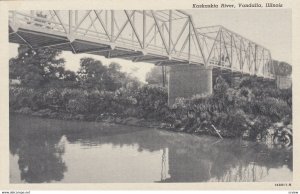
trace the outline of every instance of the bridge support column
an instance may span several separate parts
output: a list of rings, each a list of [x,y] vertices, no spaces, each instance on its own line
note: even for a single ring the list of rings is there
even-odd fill
[[[195,65],[173,65],[175,66],[170,66],[168,86],[168,101],[169,107],[175,103],[175,99],[179,97],[189,98],[197,94],[202,94],[206,95],[212,94],[212,67],[206,67]]]

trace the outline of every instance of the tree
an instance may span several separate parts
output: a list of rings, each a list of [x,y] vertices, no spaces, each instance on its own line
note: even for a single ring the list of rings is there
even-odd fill
[[[76,73],[70,70],[66,70],[64,71],[64,75],[63,79],[66,81],[71,81],[75,82],[76,80]]]
[[[107,67],[104,66],[101,61],[96,60],[92,58],[84,58],[80,59],[80,68],[78,72],[77,71],[78,76],[78,80],[80,81],[82,87],[92,89],[92,88],[96,88],[100,90],[104,90],[105,88],[104,79],[107,79]]]
[[[285,62],[280,61],[282,62],[280,62],[276,60],[273,60],[274,70],[275,68],[276,75],[284,76],[288,76],[291,75],[292,71],[292,66],[289,64]]]
[[[114,91],[122,87],[126,87],[129,83],[133,84],[131,83],[139,84],[138,81],[133,78],[129,75],[124,72],[121,72],[121,67],[118,63],[112,62],[108,67],[103,65],[101,61],[96,60],[92,58],[82,58],[80,61],[80,68],[78,72],[78,79],[81,84],[82,87],[92,89],[105,90],[110,91]]]
[[[18,56],[9,60],[9,73],[10,79],[16,79],[20,80],[22,85],[32,87],[42,87],[48,84],[52,81],[56,81],[63,78],[64,70],[64,66],[65,60],[57,57],[61,54],[61,51],[56,50],[48,48],[32,49],[24,45],[20,45],[18,49]]]
[[[164,85],[164,81],[166,85],[166,83],[167,83],[165,67],[164,66],[164,71],[165,75],[163,77],[163,71],[162,67],[156,66],[152,68],[151,71],[146,74],[146,81],[148,84],[159,85]]]
[[[110,91],[114,91],[120,88],[125,85],[126,85],[127,81],[127,78],[126,73],[122,72],[121,71],[121,67],[118,63],[112,62],[109,66],[107,70],[107,76],[105,80],[105,85],[106,89]]]

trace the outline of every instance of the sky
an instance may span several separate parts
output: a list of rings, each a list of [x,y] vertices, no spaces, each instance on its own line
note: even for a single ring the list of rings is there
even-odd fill
[[[197,27],[207,26],[214,25],[221,25],[267,48],[271,51],[272,58],[276,60],[288,62],[288,63],[292,64],[292,13],[291,9],[266,9],[261,8],[257,9],[237,9],[233,10],[229,9],[225,10],[198,10],[187,10],[193,17],[194,23],[195,21]]]
[[[218,9],[210,10],[212,9],[183,10],[191,15],[192,15],[195,27],[199,27],[215,25],[221,25],[265,47],[271,51],[272,57],[273,59],[286,62],[292,65],[292,14],[290,9],[264,9],[260,8],[260,9]],[[147,63],[134,63],[128,60],[114,59],[107,59],[100,56],[84,54],[73,54],[70,52],[63,52],[62,57],[66,59],[65,67],[70,70],[77,71],[79,67],[79,60],[83,57],[92,57],[98,60],[101,60],[104,65],[108,65],[112,62],[116,62],[120,64],[122,68],[122,71],[129,73],[144,82],[146,75],[154,66],[154,65]],[[10,44],[10,57],[15,57],[17,54],[17,49],[18,45],[14,44]]]

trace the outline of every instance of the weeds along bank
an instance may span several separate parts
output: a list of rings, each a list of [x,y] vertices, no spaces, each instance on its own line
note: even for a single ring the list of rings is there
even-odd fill
[[[10,86],[10,111],[15,112],[50,118],[86,120],[89,121],[103,121],[137,125],[159,126],[168,130],[179,131],[202,134],[209,134],[216,135],[216,129],[223,136],[234,137],[238,137],[242,136],[252,139],[265,136],[269,128],[276,123],[280,122],[287,126],[292,124],[292,89],[280,90],[275,87],[266,87],[261,83],[249,78],[243,80],[238,88],[230,88],[226,82],[219,76],[214,87],[214,94],[210,96],[195,96],[190,99],[177,99],[176,103],[171,107],[167,107],[167,89],[148,85],[137,87],[131,87],[121,88],[115,91],[106,91],[64,88],[45,88],[35,89],[16,86]],[[215,129],[211,129],[213,125]]]

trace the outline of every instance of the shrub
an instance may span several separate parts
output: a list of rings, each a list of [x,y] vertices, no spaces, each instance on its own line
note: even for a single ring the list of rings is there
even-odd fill
[[[227,117],[224,118],[227,120],[223,121],[224,124],[224,128],[231,134],[229,135],[237,136],[241,136],[245,130],[246,131],[248,129],[247,126],[247,116],[243,110],[239,109],[236,109],[229,112]]]
[[[84,103],[82,103],[82,99],[70,99],[67,104],[66,106],[66,110],[70,113],[74,114],[79,113],[85,113],[87,110],[85,106],[84,107]]]
[[[44,92],[44,96],[43,97],[44,103],[48,106],[46,107],[53,110],[57,110],[60,106],[60,109],[63,105],[63,101],[64,102],[61,95],[61,91],[60,90],[55,88],[52,88]]]
[[[268,97],[264,99],[255,100],[252,111],[253,114],[258,114],[266,116],[270,118],[273,122],[277,122],[279,121],[287,115],[290,115],[292,111],[291,110],[287,103],[282,100],[271,97]]]
[[[10,100],[9,105],[10,105],[10,109],[15,110],[19,109],[23,107],[28,107],[32,108],[33,104],[32,100],[35,92],[31,89],[19,87],[11,87],[10,89],[9,96]]]
[[[266,137],[267,133],[267,129],[271,126],[272,123],[270,118],[266,116],[257,116],[254,120],[254,124],[252,125],[250,130],[249,137],[251,140],[255,140],[258,136],[258,135],[262,138]]]

